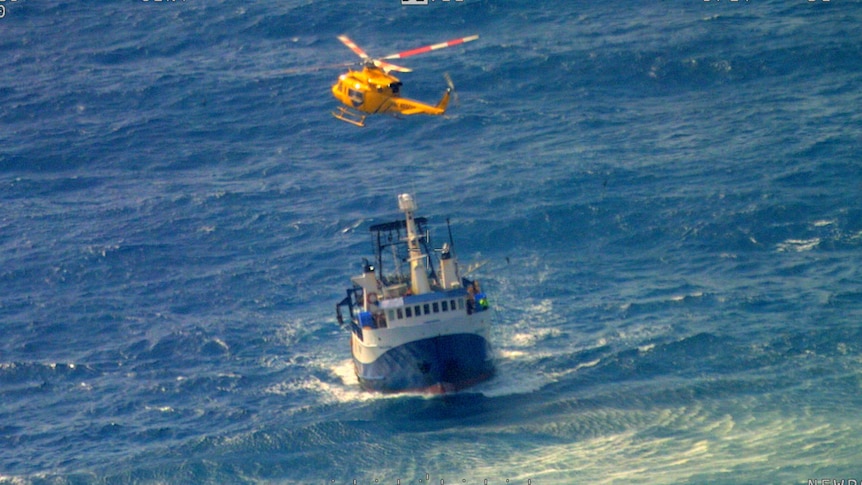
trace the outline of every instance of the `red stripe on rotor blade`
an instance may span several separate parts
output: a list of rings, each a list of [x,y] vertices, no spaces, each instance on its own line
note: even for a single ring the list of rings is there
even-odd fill
[[[338,36],[338,39],[355,53],[364,59],[368,58],[368,55],[350,39],[346,36]]]

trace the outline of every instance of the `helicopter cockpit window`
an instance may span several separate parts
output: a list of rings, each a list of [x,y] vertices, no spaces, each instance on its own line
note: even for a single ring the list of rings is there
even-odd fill
[[[393,94],[398,94],[401,86],[402,86],[402,83],[400,82],[393,82],[395,83],[391,83],[389,87],[392,89]]]
[[[361,105],[364,101],[364,95],[361,91],[350,89],[348,89],[348,96],[350,100],[354,107]]]

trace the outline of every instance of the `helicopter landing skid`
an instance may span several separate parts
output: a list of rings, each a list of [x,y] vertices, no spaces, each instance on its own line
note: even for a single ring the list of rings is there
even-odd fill
[[[330,112],[336,118],[359,127],[365,127],[364,122],[367,116],[359,112],[355,111],[343,106],[340,106],[337,111]]]

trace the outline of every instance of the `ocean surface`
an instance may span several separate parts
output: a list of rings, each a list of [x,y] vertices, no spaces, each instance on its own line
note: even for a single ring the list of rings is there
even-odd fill
[[[399,1],[125,1],[8,0],[0,6],[0,245],[0,484],[495,484],[862,483],[862,17],[860,1],[759,0],[564,2],[466,0],[402,7]],[[375,395],[360,391],[351,370],[348,332],[336,324],[334,308],[372,250],[367,226],[400,217],[395,197],[411,191],[441,243],[449,216],[461,263],[485,263],[471,274],[490,295],[498,376],[467,392],[445,397]],[[460,99],[445,117],[369,117],[365,129],[337,121],[330,87],[356,56],[335,38],[342,33],[376,57],[476,33],[478,41],[398,61],[415,71],[401,75],[404,96],[436,104],[451,74]]]

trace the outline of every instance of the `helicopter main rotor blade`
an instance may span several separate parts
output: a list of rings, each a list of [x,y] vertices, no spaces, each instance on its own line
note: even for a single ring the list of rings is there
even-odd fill
[[[366,52],[345,35],[342,35],[337,38],[366,62],[370,61],[377,67],[384,70],[386,72],[392,71],[405,72],[411,72],[412,69],[390,63],[377,59],[371,59]]]
[[[407,57],[432,51],[461,44],[475,40],[479,38],[478,34],[466,37],[455,39],[441,43],[426,46],[409,50],[383,57],[383,59],[397,59]]]
[[[394,71],[401,72],[412,72],[412,69],[406,67],[400,66],[381,60],[377,59],[373,60],[373,64],[386,72]]]
[[[366,61],[369,57],[365,51],[354,43],[351,39],[344,35],[336,37],[344,44],[361,58]]]

